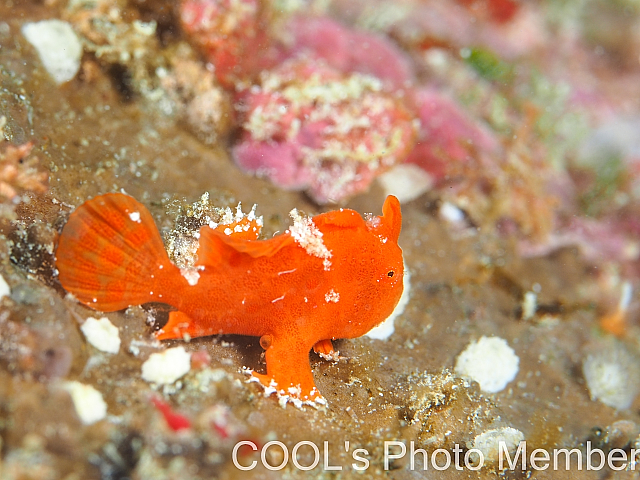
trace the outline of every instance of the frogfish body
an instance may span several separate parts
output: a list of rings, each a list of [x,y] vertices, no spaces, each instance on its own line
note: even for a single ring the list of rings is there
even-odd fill
[[[169,258],[153,218],[145,207],[130,196],[115,193],[94,197],[75,210],[62,231],[56,253],[56,264],[62,286],[88,307],[103,311],[114,311],[149,302],[166,303],[175,308],[169,315],[169,322],[155,334],[159,340],[226,334],[259,336],[261,345],[266,351],[267,374],[252,373],[264,386],[281,395],[307,402],[323,400],[314,383],[309,361],[309,351],[313,348],[321,354],[333,355],[331,339],[359,337],[383,321],[392,313],[403,291],[403,267],[402,252],[397,243],[401,225],[400,203],[390,195],[383,204],[383,215],[366,220],[353,210],[342,209],[307,218],[292,211],[293,225],[284,233],[267,240],[257,240],[261,223],[252,215],[238,217],[226,225],[206,225],[200,228],[197,261],[192,269],[179,269]]]

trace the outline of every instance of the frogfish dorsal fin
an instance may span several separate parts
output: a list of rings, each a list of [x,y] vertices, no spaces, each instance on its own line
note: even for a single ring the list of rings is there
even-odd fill
[[[397,243],[401,229],[402,221],[401,207],[398,199],[394,195],[389,195],[384,202],[382,209],[383,215],[375,218],[373,222],[369,222],[372,229],[379,235],[381,235]]]
[[[365,226],[365,222],[359,213],[350,209],[341,209],[339,210],[333,211],[321,214],[317,216],[313,217],[313,221],[316,226],[322,230],[325,227],[350,228],[360,228]]]
[[[295,243],[290,235],[283,234],[267,240],[257,240],[241,238],[223,233],[217,229],[213,229],[207,226],[203,226],[200,231],[199,246],[197,254],[198,259],[196,265],[215,267],[222,267],[236,260],[239,255],[247,255],[253,258],[273,255],[281,249],[287,246]]]

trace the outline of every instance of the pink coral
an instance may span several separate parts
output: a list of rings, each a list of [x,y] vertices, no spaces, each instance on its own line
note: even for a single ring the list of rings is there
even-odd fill
[[[280,187],[307,191],[319,203],[338,201],[365,190],[376,175],[404,159],[413,146],[415,134],[414,116],[404,105],[402,88],[410,86],[414,78],[412,63],[406,54],[384,37],[350,29],[326,17],[280,17],[283,35],[274,35],[276,16],[267,3],[259,0],[183,0],[180,11],[183,27],[192,42],[198,46],[212,65],[218,81],[227,88],[235,90],[242,134],[233,152],[236,162],[246,171],[267,177]],[[258,86],[246,87],[260,75]]]
[[[421,125],[417,146],[411,153],[407,161],[416,164],[432,175],[436,181],[445,179],[453,170],[458,162],[465,162],[477,152],[495,153],[499,147],[499,143],[488,128],[470,118],[455,102],[444,95],[432,89],[425,88],[416,92],[415,100]]]
[[[532,53],[537,49],[550,44],[549,30],[542,9],[536,7],[536,2],[526,2],[510,0],[403,0],[396,2],[380,0],[342,0],[338,2],[332,2],[331,11],[334,16],[374,29],[391,37],[406,49],[416,53],[434,48],[442,48],[452,52],[471,47],[488,49],[504,60],[513,59]],[[420,56],[413,57],[420,63]]]
[[[351,29],[327,17],[311,17],[299,16],[277,22],[275,13],[271,10],[268,3],[257,0],[183,0],[180,10],[181,22],[190,39],[203,52],[204,56],[213,66],[216,77],[226,87],[235,87],[240,82],[250,80],[261,70],[272,68],[288,59],[306,56],[323,60],[332,67],[342,72],[356,72],[374,75],[393,88],[401,88],[414,79],[413,66],[408,56],[388,39],[379,35]],[[270,30],[274,30],[277,25],[282,25],[283,35],[273,35]]]
[[[324,60],[330,66],[342,72],[355,72],[367,74],[374,76],[393,88],[402,88],[414,80],[413,66],[407,54],[385,37],[367,32],[350,29],[332,19],[325,17],[295,17],[288,23],[287,27],[293,39],[287,47],[283,47],[283,54],[289,58],[303,55]]]
[[[319,60],[304,57],[287,61],[272,71],[263,73],[260,86],[251,87],[240,94],[242,136],[233,153],[237,163],[245,170],[268,178],[281,187],[288,189],[305,190],[319,203],[335,202],[364,190],[378,173],[403,160],[414,143],[415,127],[412,115],[404,105],[402,99],[385,91],[377,78],[360,74],[345,74]]]
[[[518,245],[519,254],[524,257],[539,257],[548,255],[555,251],[565,247],[576,246],[588,261],[596,263],[604,261],[629,262],[638,260],[638,240],[625,232],[627,226],[619,222],[594,220],[589,218],[576,216],[550,234],[544,243],[534,243],[525,239],[520,241]]]

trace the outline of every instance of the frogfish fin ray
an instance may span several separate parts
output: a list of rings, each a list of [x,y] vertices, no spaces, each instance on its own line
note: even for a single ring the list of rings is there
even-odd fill
[[[171,278],[180,274],[168,257],[159,232],[149,211],[140,203],[128,195],[113,193],[98,196],[86,202],[72,213],[61,234],[56,252],[56,266],[59,273],[58,278],[63,287],[85,305],[97,310],[114,311],[152,301],[162,301],[159,297],[162,286],[166,290]]]
[[[253,258],[265,256],[269,257],[288,245],[296,243],[290,235],[280,235],[268,240],[255,240],[235,237],[232,235],[228,235],[216,229],[212,229],[207,226],[203,226],[200,230],[199,246],[197,254],[198,258],[196,265],[212,267],[217,267],[227,265],[231,262],[234,256],[245,254]]]

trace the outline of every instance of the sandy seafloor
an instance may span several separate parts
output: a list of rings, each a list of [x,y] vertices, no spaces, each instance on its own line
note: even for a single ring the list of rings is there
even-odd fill
[[[639,335],[631,307],[624,334],[618,339],[601,328],[600,320],[615,304],[618,290],[612,288],[609,304],[602,302],[599,275],[604,264],[587,260],[578,248],[569,246],[527,259],[517,253],[516,240],[491,228],[462,232],[437,214],[440,195],[436,189],[403,204],[403,227],[399,242],[411,275],[410,300],[388,340],[361,338],[334,342],[346,361],[330,363],[311,353],[311,365],[318,388],[328,401],[328,408],[282,408],[274,397],[264,397],[257,384],[247,383],[241,367],[262,370],[265,364],[257,337],[223,336],[160,343],[153,341],[147,318],[163,314],[137,305],[122,312],[99,314],[66,297],[56,278],[52,261],[57,236],[71,210],[94,195],[123,189],[149,207],[160,227],[169,228],[175,219],[161,201],[170,197],[196,202],[205,191],[224,206],[257,204],[268,234],[286,229],[289,211],[294,207],[311,214],[332,209],[314,204],[303,193],[284,190],[240,171],[229,157],[229,139],[203,143],[185,124],[164,115],[140,95],[125,99],[112,72],[85,54],[85,71],[63,85],[55,85],[20,32],[22,23],[59,16],[63,2],[31,2],[0,3],[0,114],[6,116],[5,141],[18,145],[32,140],[42,168],[49,173],[49,191],[43,195],[29,194],[15,208],[15,218],[3,220],[0,241],[0,270],[12,293],[0,301],[0,475],[3,480],[50,479],[175,479],[298,478],[310,474],[317,478],[442,478],[637,478],[636,471],[578,471],[575,462],[571,471],[500,470],[490,461],[480,471],[411,469],[407,459],[395,460],[384,470],[384,441],[411,442],[429,452],[461,446],[463,454],[483,432],[508,427],[522,431],[528,449],[586,448],[586,441],[608,453],[612,448],[633,449],[640,435],[640,400],[636,397],[628,408],[617,409],[591,398],[582,369],[587,356],[623,351],[628,383],[619,388],[637,389]],[[519,358],[519,373],[503,390],[490,394],[454,373],[456,358],[468,344],[483,336],[499,336],[507,341]],[[301,440],[329,446],[329,465],[343,465],[342,471],[322,469],[323,459],[312,472],[302,472],[290,463],[284,470],[239,471],[232,462],[232,449],[239,440],[251,440],[260,446],[275,439],[291,448]],[[205,350],[211,356],[208,366],[195,368],[173,385],[155,388],[141,378],[141,366],[151,353],[182,344],[190,352]],[[107,417],[91,425],[82,424],[64,384],[73,380],[96,387],[107,404]],[[123,345],[117,355],[102,353],[87,343],[78,326],[89,316],[106,316],[118,328]],[[376,182],[368,191],[340,205],[379,214],[385,194]],[[156,394],[191,421],[191,428],[175,433],[149,399]],[[523,295],[536,289],[539,309],[531,318],[522,319]],[[357,448],[367,449],[370,466],[363,472],[354,471],[351,453]],[[311,463],[310,446],[300,449],[300,464]],[[280,463],[277,447],[266,457],[274,464]],[[240,458],[245,465],[260,457],[244,454]]]

